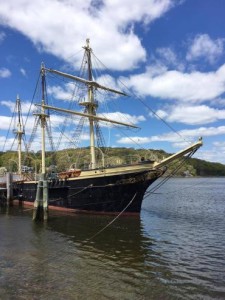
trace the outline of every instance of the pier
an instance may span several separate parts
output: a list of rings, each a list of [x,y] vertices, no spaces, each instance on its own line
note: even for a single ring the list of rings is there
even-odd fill
[[[0,201],[1,205],[12,206],[13,204],[13,176],[11,172],[7,172],[5,175],[5,181],[4,185],[0,188]]]

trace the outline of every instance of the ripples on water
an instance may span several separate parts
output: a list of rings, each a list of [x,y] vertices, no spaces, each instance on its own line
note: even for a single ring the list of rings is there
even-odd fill
[[[59,215],[51,210],[49,224],[39,224],[32,222],[32,212],[24,208],[13,208],[7,213],[2,207],[0,217],[0,299],[124,299],[225,299],[225,191],[224,186],[225,178],[215,179],[191,179],[175,179],[171,180],[153,195],[145,199],[140,217],[123,217],[118,219],[109,227],[93,239],[87,240],[110,222],[113,217],[103,216]]]

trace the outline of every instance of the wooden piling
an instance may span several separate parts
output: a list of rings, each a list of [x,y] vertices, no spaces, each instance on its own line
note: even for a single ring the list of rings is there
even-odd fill
[[[34,222],[36,220],[42,220],[47,221],[48,219],[48,182],[49,181],[45,180],[45,175],[43,174],[42,173],[41,177],[38,182],[37,190],[36,194],[36,198],[34,202],[33,218]]]
[[[7,197],[7,206],[12,206],[13,204],[13,176],[11,172],[7,172],[6,175],[6,181]]]

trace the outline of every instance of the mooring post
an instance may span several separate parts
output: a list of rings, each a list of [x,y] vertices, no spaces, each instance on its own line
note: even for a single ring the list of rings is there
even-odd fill
[[[45,174],[42,174],[38,182],[37,190],[36,194],[36,198],[34,202],[33,219],[34,220],[42,220],[42,218],[45,222],[48,218],[48,182],[49,181],[45,180]]]
[[[48,219],[48,182],[49,181],[45,180],[43,182],[43,217],[44,221]]]
[[[12,203],[13,197],[13,187],[12,182],[13,177],[11,172],[7,172],[6,175],[6,180],[7,196],[7,206],[12,206],[13,202]]]
[[[38,212],[40,204],[41,192],[41,187],[42,183],[40,179],[38,182],[36,194],[36,197],[34,203],[33,216],[33,220],[36,220],[38,217]]]

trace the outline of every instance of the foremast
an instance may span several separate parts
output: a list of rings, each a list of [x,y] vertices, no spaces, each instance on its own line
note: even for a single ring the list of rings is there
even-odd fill
[[[44,65],[42,62],[41,69],[42,89],[42,102],[40,118],[41,120],[41,128],[42,146],[42,174],[45,174],[46,170],[45,159],[46,155],[45,142],[45,136],[46,118],[49,116],[45,113],[45,109],[43,105],[46,104],[45,101],[45,72]]]
[[[42,158],[41,171],[41,175],[38,181],[38,182],[35,201],[34,200],[33,220],[43,219],[46,220],[48,219],[48,182],[46,178],[46,166],[45,161],[46,157],[45,140],[45,131],[47,124],[47,118],[50,117],[46,113],[46,108],[44,107],[46,100],[46,91],[45,72],[45,68],[43,62],[41,65],[41,76],[42,92],[41,109],[40,113],[35,113],[34,115],[38,116],[40,121],[41,127],[41,140],[42,147],[41,152]]]
[[[41,111],[38,113],[34,113],[34,115],[38,116],[40,120],[41,128],[41,148],[42,146],[41,153],[42,158],[41,163],[41,173],[43,174],[43,178],[45,177],[46,169],[46,146],[46,141],[45,134],[47,118],[50,116],[47,114],[46,113],[46,107],[45,109],[46,101],[46,91],[45,72],[45,67],[43,62],[41,65],[41,86],[42,94],[41,107]]]

